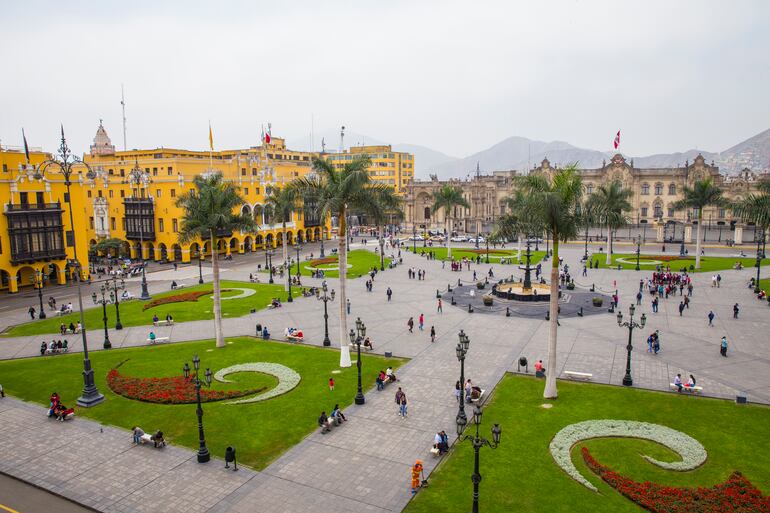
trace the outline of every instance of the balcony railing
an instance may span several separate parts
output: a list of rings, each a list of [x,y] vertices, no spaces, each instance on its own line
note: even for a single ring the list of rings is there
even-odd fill
[[[61,206],[59,202],[55,203],[34,203],[12,204],[6,204],[5,212],[17,212],[40,211],[48,210],[57,211],[61,211]]]

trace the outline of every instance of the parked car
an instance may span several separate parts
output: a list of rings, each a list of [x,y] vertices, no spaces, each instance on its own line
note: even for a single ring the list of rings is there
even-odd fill
[[[422,241],[424,240],[422,236],[422,235],[417,234],[419,235],[414,236],[410,236],[408,240],[413,241]]]
[[[526,240],[526,241],[533,244],[534,243],[542,243],[544,242],[542,238],[535,237],[531,237],[527,239]]]
[[[460,236],[455,236],[450,239],[453,242],[466,242],[468,238]]]
[[[431,236],[429,240],[435,242],[442,242],[445,240],[443,236],[441,235],[433,235],[435,236]]]
[[[467,240],[468,242],[475,243],[477,239],[476,237],[469,237]],[[478,242],[480,243],[484,243],[485,241],[485,240],[482,236],[478,236]]]

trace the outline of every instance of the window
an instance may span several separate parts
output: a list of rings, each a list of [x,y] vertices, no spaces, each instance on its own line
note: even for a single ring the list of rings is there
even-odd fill
[[[125,197],[125,191],[121,189],[120,192],[120,197],[123,198]]]
[[[167,175],[170,176],[172,175],[172,169],[169,167],[167,171]]]
[[[177,233],[178,231],[178,221],[175,217],[173,220],[172,218],[172,229],[174,233]]]
[[[594,190],[594,188],[593,184],[588,184],[586,187],[587,194],[593,194]]]
[[[124,169],[120,169],[119,173],[121,177],[124,177],[125,176],[125,172]]]
[[[7,172],[8,170],[7,164],[3,164],[2,170],[4,171],[2,172]]]
[[[172,167],[170,165],[168,168],[168,174],[171,175],[173,171]]]
[[[258,186],[256,189],[255,187],[255,194],[258,195],[260,194],[260,190]]]
[[[241,170],[241,174],[242,176],[246,176],[246,168],[242,168]]]
[[[111,229],[114,230],[116,229],[116,219],[115,217],[111,217]]]
[[[655,195],[662,195],[663,188],[662,184],[655,184]]]
[[[244,188],[244,195],[248,195],[249,194],[249,190],[248,188]]]
[[[103,197],[103,191],[101,190],[96,191],[98,192],[98,197],[101,197],[99,198]]]
[[[720,219],[724,219],[725,217],[726,212],[724,208],[720,208],[718,212],[718,216]]]
[[[674,217],[675,215],[675,209],[671,207],[669,207],[668,210],[668,217]]]
[[[94,229],[94,217],[90,217],[89,219],[89,223],[90,229]]]
[[[648,215],[648,207],[641,207],[641,217],[647,217]]]
[[[87,192],[87,197],[90,198],[92,197],[92,192],[93,191],[89,190]]]
[[[252,176],[256,176],[257,174],[257,170],[256,168],[252,168],[251,170],[251,174]]]
[[[672,184],[669,185],[668,192],[669,195],[676,195],[677,191],[676,190],[676,185],[672,183]]]
[[[176,196],[176,192],[175,189],[171,189],[170,194],[172,198]]]
[[[108,194],[109,198],[113,198],[113,194],[114,192],[111,188],[108,192]]]
[[[161,217],[160,219],[159,217],[158,222],[159,231],[162,232],[164,231],[164,221]]]
[[[44,193],[42,192],[36,192],[36,202],[38,205],[42,205],[45,203],[44,198]]]
[[[641,189],[641,194],[644,195],[649,195],[649,185],[647,184],[642,184]]]
[[[663,215],[663,209],[662,205],[658,204],[657,203],[654,207],[654,216],[657,218],[661,218]],[[670,214],[669,217],[671,217]]]
[[[161,197],[161,191],[162,190],[158,189],[156,191],[156,197],[159,198]]]
[[[152,170],[153,176],[157,176],[158,172],[158,168],[153,168],[153,172]]]

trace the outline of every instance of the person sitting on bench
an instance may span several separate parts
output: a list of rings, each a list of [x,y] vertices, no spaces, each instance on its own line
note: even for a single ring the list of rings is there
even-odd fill
[[[166,444],[162,430],[158,430],[151,438],[154,444],[154,448],[164,447]]]
[[[171,285],[171,289],[174,290],[177,288],[177,284],[176,281],[172,281]]]
[[[68,328],[70,332],[74,334],[75,332],[75,326],[71,321]]]
[[[687,382],[684,386],[692,390],[696,385],[696,381],[693,375],[691,373]]]
[[[384,372],[385,371],[380,370],[376,379],[376,384],[377,390],[382,390],[384,389],[384,385],[387,378]]]
[[[44,356],[47,350],[47,346],[48,347],[45,341],[44,340],[41,344],[40,351],[41,356]]]
[[[677,374],[677,375],[674,380],[674,384],[677,388],[677,392],[682,392],[683,388],[683,386],[681,378],[681,374]]]
[[[397,378],[393,371],[392,367],[389,366],[386,370],[385,374],[388,381],[395,382],[397,381]]]
[[[364,347],[370,349],[368,350],[373,350],[373,347],[369,337],[366,337],[363,343],[363,345]]]
[[[329,423],[329,419],[326,415],[325,411],[322,411],[321,414],[318,419],[318,424],[321,428],[321,434],[325,434],[330,431]]]
[[[545,375],[545,369],[542,360],[538,360],[535,364],[534,366],[537,378],[538,377],[544,377]]]
[[[169,324],[173,323],[173,318],[170,313],[168,315],[167,313],[165,320],[167,324]]]
[[[152,330],[149,334],[148,339],[149,339],[151,344],[155,342],[156,338],[156,334]]]
[[[56,350],[56,342],[54,341],[52,341],[49,346],[49,352],[53,354]]]
[[[435,434],[433,447],[438,450],[438,454],[441,455],[448,451],[448,437],[443,430]]]
[[[156,313],[155,315],[154,313],[153,318],[153,323],[157,323],[159,320],[159,318]]]
[[[343,422],[347,420],[343,413],[341,411],[338,404],[335,404],[333,409],[331,413],[331,418],[336,419],[334,418],[341,420],[339,421]]]
[[[276,298],[273,298],[271,302],[271,306],[272,308],[276,308],[281,307],[281,304],[280,299]]]

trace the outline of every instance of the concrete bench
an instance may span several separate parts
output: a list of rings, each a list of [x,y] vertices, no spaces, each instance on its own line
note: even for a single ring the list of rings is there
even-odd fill
[[[321,427],[322,434],[329,431],[338,426],[342,424],[338,418],[330,417],[328,417],[326,422],[325,427]]]
[[[690,387],[683,384],[681,390],[685,392],[689,392],[694,394],[698,394],[702,392],[703,388],[704,387],[698,386],[694,386]],[[678,388],[676,384],[672,383],[670,385],[670,389],[673,390],[677,390],[678,392]]]
[[[45,353],[47,355],[61,354],[66,353],[68,352],[68,348],[64,348],[60,349],[54,349],[56,350],[47,349]]]
[[[471,396],[470,402],[472,403],[476,403],[480,402],[482,398],[483,398],[485,393],[485,389],[481,389],[481,391],[478,397],[474,398]]]
[[[169,342],[170,338],[171,337],[165,336],[167,337],[157,337],[153,340],[149,338],[146,340],[151,344],[156,344],[160,343]]]
[[[349,343],[349,347],[351,351],[355,352],[357,349],[357,345],[352,343]],[[371,348],[362,344],[361,345],[361,350],[364,351],[371,351]]]
[[[71,309],[67,309],[63,310],[57,309],[55,312],[55,316],[61,316],[70,314],[74,311]]]
[[[174,322],[173,320],[157,320],[159,321],[154,321],[153,324],[155,326],[171,326],[175,323]]]
[[[297,336],[293,335],[286,335],[285,338],[287,341],[294,342],[302,342],[304,339],[304,337]]]
[[[567,377],[571,378],[575,378],[589,380],[593,377],[593,373],[588,373],[573,371],[564,371],[564,373]]]
[[[142,445],[143,444],[151,444],[155,447],[155,441],[152,434],[146,433],[140,437]],[[160,445],[156,446],[156,448],[162,448],[166,446],[166,444],[165,440],[160,441]]]

